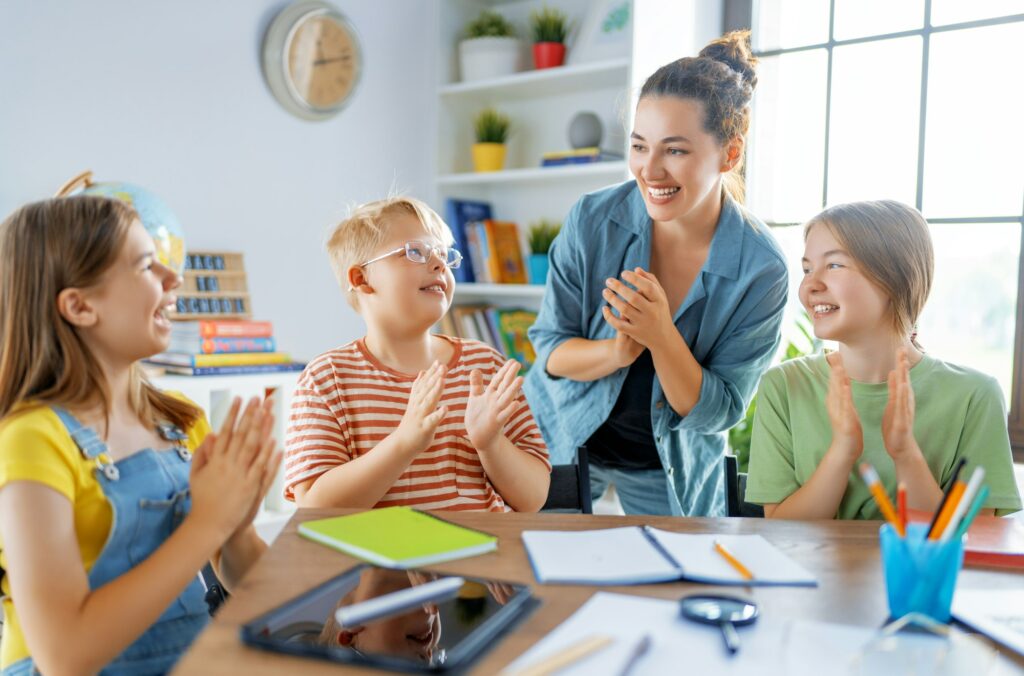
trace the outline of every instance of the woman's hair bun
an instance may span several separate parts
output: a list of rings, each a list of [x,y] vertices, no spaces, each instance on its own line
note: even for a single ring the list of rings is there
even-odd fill
[[[757,83],[756,65],[759,61],[752,53],[749,28],[730,32],[714,40],[701,50],[699,56],[715,60],[723,63],[741,75],[744,84],[748,85],[753,89]]]

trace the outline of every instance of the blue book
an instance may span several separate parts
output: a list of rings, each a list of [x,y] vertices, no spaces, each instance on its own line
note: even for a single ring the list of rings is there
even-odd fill
[[[160,364],[152,364],[163,368],[169,374],[196,376],[235,375],[243,375],[302,371],[305,367],[305,363],[295,362],[290,363],[249,365],[239,366],[201,367],[179,366]]]
[[[452,271],[457,282],[476,282],[478,276],[469,255],[469,248],[466,236],[466,228],[468,224],[492,218],[491,205],[487,202],[450,198],[446,199],[446,221],[451,228],[455,239],[455,247],[464,255],[461,267]]]

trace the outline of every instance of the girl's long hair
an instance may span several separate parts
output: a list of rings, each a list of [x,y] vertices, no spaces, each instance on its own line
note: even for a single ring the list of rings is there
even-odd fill
[[[75,196],[50,199],[25,205],[0,224],[0,421],[27,405],[57,405],[70,408],[100,407],[108,424],[111,393],[99,364],[76,329],[58,311],[57,296],[65,288],[87,288],[98,283],[118,258],[130,227],[139,217],[127,204],[114,199],[91,196]],[[130,401],[140,420],[148,423],[169,422],[187,430],[201,415],[198,407],[162,392],[149,383],[137,364],[132,366]]]

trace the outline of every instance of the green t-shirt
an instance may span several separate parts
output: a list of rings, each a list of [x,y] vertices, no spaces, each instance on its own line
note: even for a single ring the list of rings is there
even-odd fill
[[[957,460],[967,457],[966,478],[974,465],[984,466],[990,493],[984,508],[994,508],[999,515],[1021,510],[1021,500],[1015,481],[1002,392],[996,381],[983,373],[925,356],[909,371],[916,402],[914,434],[934,477],[945,489]],[[831,367],[822,353],[782,363],[766,372],[760,382],[751,446],[745,501],[762,504],[779,503],[808,481],[827,451],[833,435],[825,403]],[[882,442],[881,421],[888,398],[888,384],[852,382],[852,397],[862,425],[864,448],[860,461],[869,462],[876,468],[889,495],[895,496],[897,483],[895,467]],[[854,466],[836,516],[840,519],[882,519],[881,513]]]

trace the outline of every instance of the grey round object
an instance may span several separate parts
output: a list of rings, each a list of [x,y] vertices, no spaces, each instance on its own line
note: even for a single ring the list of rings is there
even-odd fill
[[[603,128],[600,118],[592,112],[580,112],[575,115],[570,123],[568,131],[570,146],[575,149],[594,147],[600,147],[603,134]]]

